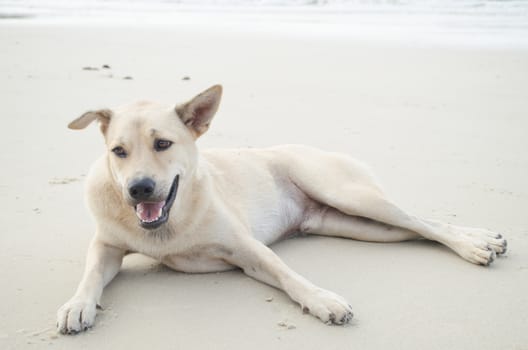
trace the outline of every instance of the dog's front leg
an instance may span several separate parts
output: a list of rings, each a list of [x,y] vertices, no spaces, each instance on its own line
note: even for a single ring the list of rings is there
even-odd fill
[[[230,263],[239,267],[248,275],[258,280],[285,291],[293,300],[300,304],[303,312],[308,312],[317,317],[326,323],[343,324],[349,322],[353,317],[351,307],[344,298],[332,292],[317,287],[307,280],[292,270],[270,249],[259,241],[252,238],[243,238],[238,243],[231,256],[227,259]]]
[[[60,332],[66,334],[73,334],[88,329],[94,324],[96,313],[96,308],[102,294],[103,289],[114,277],[119,271],[125,252],[120,249],[106,244],[100,241],[95,238],[90,245],[87,256],[85,269],[83,277],[74,296],[58,310],[57,317],[57,327]]]

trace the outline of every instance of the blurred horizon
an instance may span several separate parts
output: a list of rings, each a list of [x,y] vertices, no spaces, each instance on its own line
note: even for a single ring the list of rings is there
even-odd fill
[[[404,12],[410,14],[428,14],[433,13],[454,15],[461,14],[528,16],[528,0],[522,0],[361,0],[0,0],[0,11],[1,15],[26,16],[63,16],[76,14],[89,15],[107,13],[114,11],[124,13],[149,10],[153,12],[170,10],[175,11],[197,10],[209,8],[218,11],[248,10],[252,9],[261,11],[272,10],[287,10],[298,9],[328,11],[336,11],[352,13],[385,13]]]
[[[251,31],[283,33],[288,35],[345,36],[368,39],[374,38],[416,40],[426,43],[438,41],[453,43],[460,42],[466,45],[480,44],[505,46],[528,47],[528,0],[330,0],[0,0],[0,18],[2,22],[17,21],[54,23],[59,22],[72,24],[101,22],[115,24],[152,25],[194,25],[227,29],[242,32]]]

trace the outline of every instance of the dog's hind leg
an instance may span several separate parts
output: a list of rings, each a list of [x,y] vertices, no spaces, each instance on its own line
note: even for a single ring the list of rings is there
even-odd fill
[[[334,208],[345,215],[363,217],[387,225],[400,228],[404,230],[395,230],[395,240],[402,238],[412,237],[411,233],[401,234],[407,231],[411,231],[425,238],[442,243],[470,262],[477,264],[487,265],[492,262],[496,254],[502,254],[506,248],[506,241],[498,234],[486,230],[462,227],[420,219],[409,214],[387,199],[374,180],[365,166],[345,156],[331,153],[312,151],[306,151],[301,162],[290,158],[289,174],[291,181],[309,197],[320,204]],[[338,231],[334,228],[343,225],[344,220],[328,220],[326,226],[333,229],[327,232]],[[375,238],[379,239],[379,230],[375,230]],[[353,218],[348,218],[349,222],[359,223]],[[326,169],[324,175],[316,169]]]
[[[463,258],[475,264],[487,265],[492,262],[496,254],[502,254],[506,248],[506,242],[501,235],[486,230],[461,227],[420,219],[407,213],[385,198],[377,191],[372,191],[369,187],[353,184],[345,185],[333,192],[329,191],[313,193],[311,197],[347,215],[364,217],[377,222],[405,230],[395,230],[395,240],[401,238],[403,232],[412,231],[428,239],[442,243],[453,250]],[[402,238],[411,237],[411,234],[404,234]],[[332,226],[328,222],[326,226]],[[377,230],[377,236],[379,236],[379,230]],[[349,217],[349,221],[354,219]]]
[[[322,206],[308,212],[300,227],[301,232],[329,236],[341,237],[363,241],[387,243],[405,241],[417,239],[423,237],[419,234],[409,230],[376,221],[363,217],[347,215],[333,208],[326,206]]]

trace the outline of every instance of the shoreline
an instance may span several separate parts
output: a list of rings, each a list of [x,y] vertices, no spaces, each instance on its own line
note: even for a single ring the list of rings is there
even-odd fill
[[[64,14],[19,12],[6,12],[0,21],[0,26],[25,26],[122,27],[165,28],[171,30],[179,29],[206,32],[221,32],[227,34],[242,34],[269,37],[297,39],[372,42],[388,45],[400,45],[420,47],[514,49],[528,50],[528,13],[505,12],[500,14],[472,12],[444,12],[436,13],[432,10],[420,12],[348,10],[346,6],[314,7],[307,6],[289,7],[257,6],[253,7],[245,6],[189,6],[181,5],[162,13],[161,9],[148,11],[132,10],[118,7],[114,9],[101,9],[90,14],[89,8],[82,14],[65,12]]]

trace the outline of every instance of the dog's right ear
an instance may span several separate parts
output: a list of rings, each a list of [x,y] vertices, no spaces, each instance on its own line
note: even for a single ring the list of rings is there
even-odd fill
[[[103,134],[106,132],[112,116],[112,111],[105,109],[94,111],[89,111],[85,113],[79,117],[68,124],[68,128],[76,130],[84,129],[91,123],[95,120],[99,121],[100,128]]]

